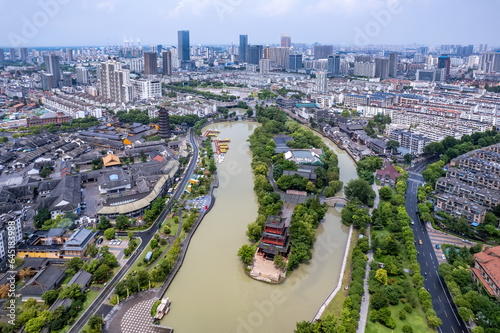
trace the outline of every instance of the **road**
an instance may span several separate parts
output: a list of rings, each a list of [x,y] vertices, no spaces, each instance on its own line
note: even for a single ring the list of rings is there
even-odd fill
[[[116,284],[124,278],[149,243],[153,236],[158,231],[159,225],[159,221],[164,221],[170,210],[174,202],[178,201],[184,190],[195,168],[199,151],[194,138],[193,131],[190,129],[190,141],[193,148],[193,156],[189,165],[172,198],[167,203],[165,208],[150,229],[142,232],[136,232],[135,235],[140,236],[142,240],[142,242],[126,263],[101,292],[91,305],[89,307],[75,323],[68,332],[74,333],[81,332],[85,326],[89,318],[96,313],[105,317],[112,307],[106,304],[108,300],[112,295]]]
[[[438,273],[438,268],[439,264],[424,222],[420,220],[417,214],[417,188],[425,182],[421,173],[431,161],[416,164],[409,173],[409,177],[407,181],[408,188],[406,194],[406,210],[410,217],[415,223],[412,227],[414,233],[417,250],[419,254],[417,258],[421,268],[421,272],[425,279],[424,282],[425,288],[431,293],[433,307],[437,314],[443,323],[437,330],[441,333],[465,333],[469,332],[462,319],[458,316],[458,312],[452,300],[449,290],[445,287],[445,283]],[[421,239],[422,245],[418,244]]]

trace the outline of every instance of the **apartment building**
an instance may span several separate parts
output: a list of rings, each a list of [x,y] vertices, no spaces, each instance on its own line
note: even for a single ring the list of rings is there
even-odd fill
[[[488,173],[478,172],[473,172],[467,169],[460,169],[453,167],[449,167],[447,171],[446,178],[455,178],[469,185],[476,187],[480,187],[500,191],[500,177]]]
[[[438,194],[437,197],[437,201],[436,205],[437,209],[445,212],[457,218],[464,217],[469,223],[478,224],[483,223],[487,210],[484,206],[475,203],[468,199],[450,194]]]
[[[470,200],[487,208],[491,209],[500,204],[500,196],[499,192],[490,189],[475,187],[454,178],[449,178],[441,177],[436,181],[436,185],[435,189],[437,193],[438,192],[450,194],[462,197]]]

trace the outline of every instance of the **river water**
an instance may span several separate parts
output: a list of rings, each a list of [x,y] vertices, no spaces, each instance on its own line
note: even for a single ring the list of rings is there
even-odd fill
[[[220,186],[216,193],[215,205],[204,219],[193,237],[183,265],[166,294],[172,301],[172,308],[160,324],[174,328],[176,333],[236,332],[241,333],[266,332],[293,332],[296,321],[311,320],[322,303],[337,284],[348,234],[348,228],[341,224],[340,208],[329,208],[324,221],[317,229],[317,238],[311,262],[300,266],[285,282],[279,285],[272,285],[251,279],[244,270],[237,256],[238,249],[248,241],[245,233],[248,223],[254,221],[257,215],[258,204],[253,189],[253,177],[250,166],[251,158],[247,138],[259,124],[255,123],[234,122],[208,125],[203,131],[209,128],[220,130],[219,138],[229,138],[231,142],[224,162],[218,165]],[[337,149],[329,140],[323,139],[339,156],[340,178],[345,183],[356,176],[355,164],[344,151]]]

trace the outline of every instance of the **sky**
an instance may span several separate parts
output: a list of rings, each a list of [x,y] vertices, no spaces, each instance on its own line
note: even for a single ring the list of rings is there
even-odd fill
[[[238,34],[249,34],[249,44],[278,44],[282,33],[290,33],[294,43],[347,45],[386,44],[395,45],[488,44],[492,46],[500,46],[497,22],[500,11],[500,1],[495,0],[287,0],[35,0],[10,1],[0,0],[0,47],[96,46],[121,45],[126,41],[140,41],[142,45],[176,45],[178,30],[190,30],[191,44],[216,45],[239,44]]]

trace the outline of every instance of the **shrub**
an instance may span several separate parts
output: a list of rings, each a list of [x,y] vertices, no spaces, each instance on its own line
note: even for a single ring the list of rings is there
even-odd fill
[[[413,328],[409,325],[404,325],[402,328],[403,333],[413,333]]]
[[[405,320],[406,318],[406,314],[407,314],[405,310],[403,308],[399,313],[398,315],[400,320]]]

